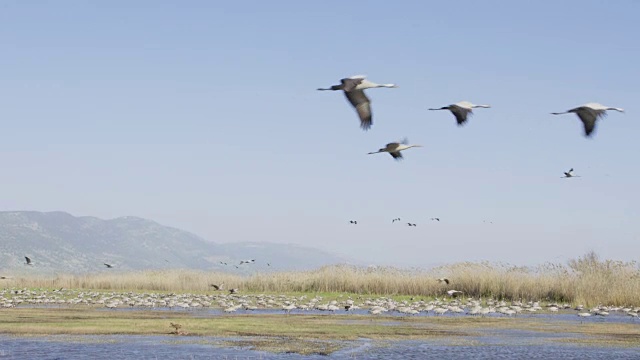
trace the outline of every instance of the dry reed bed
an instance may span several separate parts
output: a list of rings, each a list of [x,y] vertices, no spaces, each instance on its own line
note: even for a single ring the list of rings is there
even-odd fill
[[[125,291],[153,291],[194,292],[211,291],[210,283],[224,283],[226,288],[238,288],[245,292],[308,293],[342,292],[368,295],[392,295],[443,296],[447,290],[454,289],[462,291],[469,296],[510,300],[542,300],[580,303],[588,306],[599,305],[640,305],[640,270],[636,262],[624,262],[608,260],[600,260],[596,254],[590,253],[580,258],[568,261],[567,265],[549,263],[533,268],[491,263],[460,263],[427,270],[413,269],[408,270],[389,267],[360,267],[345,265],[328,266],[311,271],[260,273],[244,276],[220,272],[208,272],[189,270],[150,270],[138,272],[113,272],[83,275],[61,275],[51,278],[28,276],[15,278],[3,286],[35,288],[39,287]],[[441,284],[436,279],[444,276],[452,281],[450,285]]]

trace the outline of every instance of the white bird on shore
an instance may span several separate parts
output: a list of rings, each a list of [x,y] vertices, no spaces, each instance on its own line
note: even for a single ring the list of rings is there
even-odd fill
[[[422,147],[422,145],[409,145],[407,137],[401,141],[388,143],[385,147],[378,150],[374,152],[370,152],[367,154],[375,154],[384,152],[388,152],[394,159],[399,160],[403,158],[401,151],[411,148],[416,147]]]
[[[448,308],[444,308],[438,307],[433,310],[436,315],[442,315],[448,311]]]
[[[607,110],[613,110],[624,113],[624,109],[620,108],[604,106],[604,105],[597,103],[588,103],[581,106],[568,110],[564,112],[555,112],[550,114],[557,115],[569,113],[575,113],[583,123],[586,137],[590,137],[595,129],[596,120],[605,117]]]
[[[364,92],[364,89],[385,87],[386,88],[395,88],[398,86],[394,84],[380,84],[374,83],[366,79],[366,77],[362,75],[357,75],[347,78],[340,79],[341,84],[332,86],[329,88],[319,88],[316,90],[327,91],[343,90],[346,97],[351,104],[357,111],[361,124],[361,128],[366,131],[371,128],[372,122],[371,102]]]
[[[295,308],[298,307],[294,304],[289,304],[291,305],[283,305],[282,308],[287,314],[290,314],[291,310],[297,309]]]
[[[460,101],[460,102],[439,108],[430,108],[429,110],[435,111],[436,110],[449,110],[455,116],[458,126],[462,126],[468,119],[469,116],[473,114],[473,108],[490,108],[490,105],[478,105],[471,103],[467,101]]]

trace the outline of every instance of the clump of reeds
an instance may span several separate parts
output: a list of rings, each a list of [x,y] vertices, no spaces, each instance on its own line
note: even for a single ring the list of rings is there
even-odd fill
[[[327,266],[310,271],[266,272],[243,276],[220,272],[209,272],[189,270],[162,270],[119,273],[114,272],[82,275],[59,275],[53,278],[31,277],[19,277],[12,280],[12,286],[32,288],[36,287],[78,289],[160,291],[180,292],[199,291],[214,291],[210,283],[225,283],[226,288],[238,288],[245,292],[259,292],[282,293],[301,292],[306,293],[331,292],[350,293],[368,295],[409,295],[427,297],[443,297],[449,289],[462,290],[465,296],[511,300],[536,300],[581,303],[587,305],[640,305],[640,270],[636,262],[625,262],[599,259],[592,251],[581,258],[570,260],[566,265],[549,263],[536,267],[520,267],[507,264],[482,262],[478,263],[466,262],[429,269],[400,269],[392,267],[363,267],[348,265]],[[450,280],[449,286],[436,280],[444,276]]]

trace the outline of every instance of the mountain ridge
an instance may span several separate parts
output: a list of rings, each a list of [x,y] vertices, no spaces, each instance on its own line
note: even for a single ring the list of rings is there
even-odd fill
[[[0,271],[17,271],[21,273],[58,272],[81,273],[107,269],[102,263],[113,264],[115,269],[130,270],[181,268],[204,270],[220,270],[243,273],[255,271],[308,269],[325,265],[345,262],[344,258],[315,248],[298,245],[267,242],[219,243],[209,241],[193,233],[137,216],[124,216],[111,219],[102,219],[91,216],[75,216],[62,211],[43,212],[35,211],[1,211],[0,216]],[[256,264],[235,268],[240,259],[257,258]],[[32,266],[26,266],[24,256],[29,256],[33,262]]]

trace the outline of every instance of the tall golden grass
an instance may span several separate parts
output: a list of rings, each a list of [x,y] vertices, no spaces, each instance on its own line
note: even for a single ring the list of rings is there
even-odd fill
[[[416,269],[401,269],[390,267],[360,267],[348,265],[333,265],[310,271],[260,273],[244,276],[220,272],[209,272],[189,270],[172,270],[129,272],[124,273],[112,272],[83,275],[60,275],[50,278],[33,276],[17,277],[3,286],[34,288],[56,288],[129,291],[203,292],[212,290],[210,284],[225,283],[225,289],[238,288],[246,292],[285,293],[297,292],[312,293],[351,293],[367,295],[408,295],[428,297],[444,295],[447,290],[454,289],[463,291],[467,296],[511,300],[540,300],[579,303],[587,305],[640,305],[640,269],[635,261],[629,262],[601,260],[593,251],[577,259],[570,260],[566,265],[550,263],[535,267],[519,267],[507,264],[483,262],[479,263],[465,262],[426,270]],[[437,278],[446,277],[452,282],[448,285],[438,283]]]

